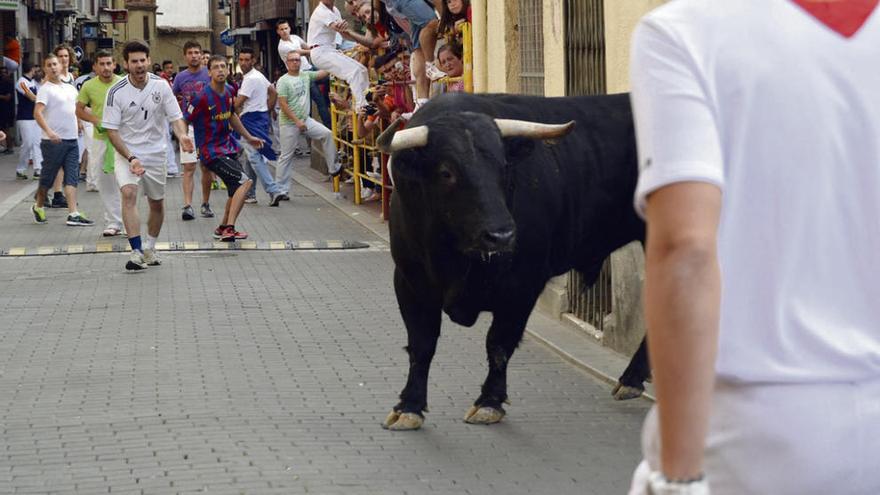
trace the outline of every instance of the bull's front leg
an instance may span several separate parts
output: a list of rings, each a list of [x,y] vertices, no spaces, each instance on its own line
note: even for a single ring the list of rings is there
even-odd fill
[[[507,389],[507,370],[509,361],[521,340],[530,314],[537,296],[529,301],[522,301],[517,304],[512,304],[503,310],[494,312],[493,320],[487,336],[486,347],[488,366],[488,375],[481,388],[481,394],[466,414],[464,420],[472,424],[490,424],[500,422],[506,413],[502,406],[508,400]]]
[[[412,287],[405,279],[399,269],[395,269],[394,282],[399,308],[407,330],[408,342],[406,349],[409,356],[409,372],[406,384],[400,395],[400,401],[389,414],[383,424],[384,428],[392,430],[414,430],[420,428],[424,421],[423,412],[427,410],[427,387],[429,370],[435,351],[440,332],[441,318],[441,307],[439,303],[435,305],[425,302],[426,296],[420,298]]]

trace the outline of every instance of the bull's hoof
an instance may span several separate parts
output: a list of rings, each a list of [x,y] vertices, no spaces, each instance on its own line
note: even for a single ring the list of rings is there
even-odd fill
[[[614,399],[620,401],[634,399],[640,397],[643,393],[645,389],[633,387],[628,386],[618,383],[614,389],[612,393]]]
[[[471,424],[492,424],[500,422],[505,415],[505,411],[502,409],[484,406],[479,407],[475,405],[468,410],[464,418],[464,422]]]
[[[415,413],[403,412],[393,410],[386,418],[382,425],[384,429],[395,431],[401,431],[418,430],[422,425],[424,421],[423,417]]]

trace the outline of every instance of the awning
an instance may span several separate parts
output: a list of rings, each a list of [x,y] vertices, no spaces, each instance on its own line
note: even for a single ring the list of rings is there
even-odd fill
[[[237,28],[229,31],[229,35],[234,36],[248,36],[257,31],[257,27],[240,27],[242,28]]]

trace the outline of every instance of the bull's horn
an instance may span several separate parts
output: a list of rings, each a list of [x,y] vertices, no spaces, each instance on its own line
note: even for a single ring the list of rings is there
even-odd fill
[[[576,121],[570,121],[564,124],[546,124],[520,120],[504,119],[494,119],[501,133],[502,137],[524,137],[538,139],[550,139],[562,137],[569,133],[574,127]]]
[[[406,149],[421,147],[426,146],[428,142],[428,127],[424,125],[395,131],[397,122],[395,120],[377,139],[377,145],[383,153],[389,154]]]

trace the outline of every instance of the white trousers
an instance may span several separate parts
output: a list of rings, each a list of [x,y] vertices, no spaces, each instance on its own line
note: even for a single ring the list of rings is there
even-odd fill
[[[41,131],[35,120],[19,120],[16,124],[18,132],[21,137],[20,159],[16,169],[17,172],[24,173],[27,169],[29,160],[33,162],[33,167],[34,171],[41,171],[43,158],[40,145],[41,137]]]
[[[705,472],[712,495],[807,495],[818,494],[853,495],[880,494],[880,382],[880,378],[868,382],[824,384],[735,384],[718,381],[713,398],[711,418],[705,453]],[[647,495],[646,480],[649,471],[658,470],[660,449],[658,419],[655,406],[646,417],[642,434],[644,460],[635,471],[630,495]]]
[[[89,158],[88,169],[90,172],[94,170],[97,175],[97,184],[99,192],[104,208],[104,217],[107,228],[116,228],[123,231],[123,226],[121,208],[120,188],[118,184],[114,173],[103,173],[103,166],[104,154],[108,146],[111,146],[108,141],[100,139],[92,139],[91,145],[89,149]]]
[[[91,123],[83,122],[83,133],[81,137],[81,141],[85,150],[89,150],[89,159],[86,168],[86,180],[87,184],[95,187],[99,187],[99,175],[101,172],[101,168],[94,166],[95,162],[91,159],[94,127]],[[82,159],[82,150],[80,153],[80,159]]]
[[[295,149],[302,133],[296,125],[288,124],[280,124],[280,132],[281,152],[276,165],[276,183],[284,194],[289,193]],[[329,173],[335,172],[339,166],[335,161],[336,149],[331,130],[327,129],[324,125],[308,116],[305,121],[307,129],[304,134],[311,139],[320,142]]]
[[[329,72],[337,78],[345,80],[351,89],[355,104],[355,109],[359,109],[366,105],[365,95],[369,87],[369,73],[365,66],[332,47],[318,47],[311,50],[311,60],[316,67]]]

